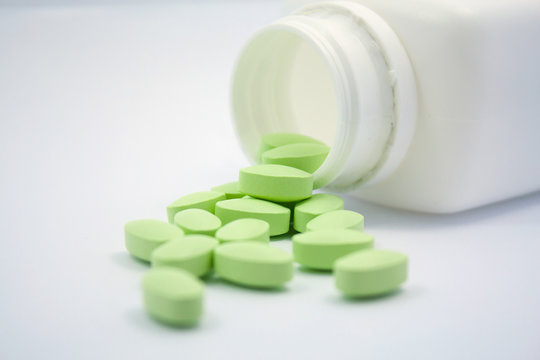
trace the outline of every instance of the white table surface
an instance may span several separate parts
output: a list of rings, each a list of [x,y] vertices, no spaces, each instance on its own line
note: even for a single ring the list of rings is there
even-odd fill
[[[279,5],[269,2],[234,3],[208,2],[159,5],[0,7],[0,214],[1,238],[0,265],[0,359],[231,359],[540,359],[540,193],[459,214],[443,216],[408,213],[348,199],[345,206],[365,214],[367,231],[375,235],[378,246],[402,251],[410,255],[410,278],[401,293],[373,301],[346,301],[335,291],[331,274],[298,271],[284,292],[255,291],[212,280],[206,286],[205,315],[198,328],[178,330],[162,326],[148,318],[141,307],[139,281],[147,266],[130,258],[124,249],[122,226],[128,220],[146,217],[165,218],[165,204],[184,194],[235,179],[238,168],[247,164],[232,131],[228,102],[230,73],[238,51],[251,32],[281,15]],[[290,250],[288,239],[271,244]]]

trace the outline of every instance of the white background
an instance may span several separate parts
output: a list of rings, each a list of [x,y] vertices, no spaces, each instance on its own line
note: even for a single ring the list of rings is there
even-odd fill
[[[123,224],[130,219],[149,217],[165,219],[165,205],[182,195],[237,178],[237,169],[247,164],[232,130],[229,109],[229,80],[235,57],[251,32],[281,15],[280,5],[274,2],[206,2],[197,4],[45,6],[0,7],[0,334],[0,359],[121,359],[126,358],[231,359],[540,359],[540,193],[459,214],[443,216],[408,213],[347,199],[346,207],[365,214],[367,231],[375,235],[377,246],[402,251],[410,255],[410,279],[399,294],[371,301],[346,301],[335,290],[331,274],[299,271],[284,291],[264,292],[233,286],[214,279],[206,284],[205,317],[196,329],[172,329],[149,320],[141,306],[139,281],[147,266],[129,257],[123,247]],[[278,240],[272,244],[290,250],[290,240]]]

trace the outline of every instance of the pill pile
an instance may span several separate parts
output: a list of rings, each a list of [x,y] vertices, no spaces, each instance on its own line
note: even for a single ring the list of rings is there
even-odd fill
[[[262,136],[257,158],[260,164],[240,169],[238,180],[214,187],[210,190],[187,194],[166,207],[168,222],[150,219],[133,220],[124,226],[126,250],[134,257],[150,263],[151,268],[142,279],[143,302],[147,312],[156,320],[174,326],[191,326],[197,323],[203,313],[204,284],[200,277],[216,276],[228,282],[252,288],[280,288],[294,277],[294,261],[306,268],[324,271],[333,271],[336,287],[347,297],[373,297],[389,293],[397,289],[407,278],[407,256],[394,251],[374,249],[374,237],[364,232],[364,217],[357,212],[345,209],[342,197],[326,193],[313,194],[313,174],[321,165],[331,149],[323,143],[308,136],[291,133],[273,133]],[[295,233],[292,237],[292,254],[270,245],[270,237],[290,233],[291,227]]]

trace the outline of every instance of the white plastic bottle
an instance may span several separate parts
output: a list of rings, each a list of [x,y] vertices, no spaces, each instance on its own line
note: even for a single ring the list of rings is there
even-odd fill
[[[300,132],[326,141],[332,148],[330,155],[315,175],[317,185],[389,206],[428,212],[455,212],[540,190],[540,0],[361,0],[357,1],[316,3],[308,5],[257,32],[240,55],[233,78],[233,113],[240,141],[248,156],[254,161],[260,134],[281,131]]]

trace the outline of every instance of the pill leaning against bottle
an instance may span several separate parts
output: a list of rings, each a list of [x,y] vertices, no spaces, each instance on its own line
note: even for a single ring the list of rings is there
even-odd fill
[[[258,158],[259,163],[262,159],[262,154],[267,151],[277,147],[291,144],[304,143],[309,143],[323,145],[327,145],[322,142],[312,137],[296,133],[277,132],[279,133],[269,133],[262,135],[260,140],[257,159]]]
[[[290,253],[263,243],[253,242],[236,242],[218,246],[214,252],[215,271],[218,276],[231,282],[242,285],[252,287],[269,288],[280,287],[293,278],[293,259]]]
[[[292,167],[311,173],[315,172],[322,164],[328,155],[330,147],[321,144],[311,143],[296,143],[277,147],[267,151],[262,154],[262,164],[278,164]]]
[[[143,302],[147,312],[154,318],[163,323],[174,326],[190,326],[196,324],[203,312],[203,296],[204,288],[202,282],[191,274],[183,270],[171,268],[156,268],[149,271],[144,275],[142,280]]]
[[[125,224],[124,228],[125,238],[125,247],[131,255],[142,260],[149,261],[153,250],[169,241],[180,238],[184,235],[184,231],[173,225],[163,221],[151,219],[140,219],[131,221]]]
[[[350,254],[337,260],[334,265],[334,274],[336,286],[344,295],[351,297],[366,297],[382,295],[396,290],[407,278],[407,272],[408,260],[406,255],[398,252],[387,250],[364,250],[356,252]]]
[[[159,247],[152,252],[151,259],[152,268],[165,267],[172,267],[182,269],[191,273],[195,276],[204,276],[212,269],[213,255],[214,248],[218,246],[219,242],[214,238],[210,236],[198,234],[186,235],[178,239],[170,241]]]

